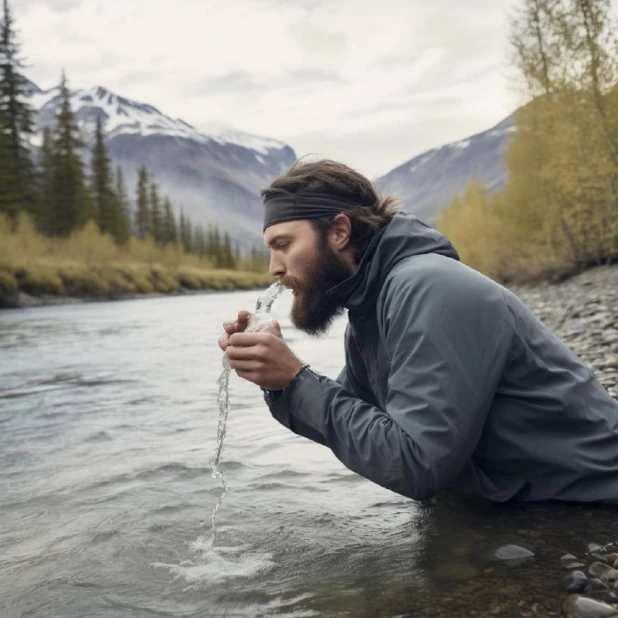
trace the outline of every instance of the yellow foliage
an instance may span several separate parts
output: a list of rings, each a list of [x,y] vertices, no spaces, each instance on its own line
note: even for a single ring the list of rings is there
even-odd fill
[[[124,246],[117,246],[110,236],[101,234],[96,224],[90,223],[67,238],[50,238],[40,235],[26,215],[21,215],[14,224],[5,217],[0,217],[0,304],[19,290],[35,295],[41,294],[114,298],[124,294],[161,292],[166,293],[178,292],[182,289],[199,290],[223,290],[263,288],[271,284],[273,279],[264,273],[216,270],[208,259],[187,253],[175,246],[158,247],[151,239],[143,240],[133,238]]]

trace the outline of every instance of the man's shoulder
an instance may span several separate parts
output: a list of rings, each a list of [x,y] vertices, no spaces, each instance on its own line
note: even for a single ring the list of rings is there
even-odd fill
[[[423,291],[430,292],[432,296],[448,297],[452,299],[474,296],[478,298],[483,297],[504,297],[504,287],[477,271],[454,259],[435,253],[409,256],[397,263],[386,276],[380,294],[383,303],[387,298],[394,299],[405,293],[419,293]]]

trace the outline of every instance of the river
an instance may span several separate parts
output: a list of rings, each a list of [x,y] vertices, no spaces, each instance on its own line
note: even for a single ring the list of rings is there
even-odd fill
[[[216,382],[221,370],[221,354],[217,346],[223,321],[256,304],[256,291],[8,310],[0,313],[0,617],[9,618],[268,616],[383,616],[394,617],[555,615],[564,599],[560,556],[568,551],[582,558],[590,541],[604,544],[618,540],[618,512],[600,507],[540,505],[499,505],[447,495],[419,504],[377,486],[345,469],[327,449],[292,434],[272,419],[257,388],[233,375],[230,386],[231,409],[221,461],[229,489],[217,514],[215,552],[206,547],[212,510],[222,490],[208,467],[215,448],[218,416]],[[344,319],[338,320],[327,337],[313,340],[292,328],[287,318],[290,300],[286,294],[274,304],[273,315],[281,322],[285,338],[298,355],[320,372],[335,378],[342,366]],[[518,544],[536,555],[522,564],[495,560],[494,551],[504,544]]]

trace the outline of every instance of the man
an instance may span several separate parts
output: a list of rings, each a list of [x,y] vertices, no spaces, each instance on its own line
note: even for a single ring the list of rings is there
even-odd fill
[[[237,320],[224,326],[229,338],[220,344],[238,375],[262,387],[273,417],[294,432],[329,447],[347,467],[378,484],[411,498],[425,499],[446,488],[503,502],[545,500],[618,502],[618,405],[572,352],[538,320],[518,298],[503,287],[461,263],[449,240],[411,215],[396,212],[392,198],[379,199],[368,179],[345,166],[331,161],[298,163],[263,192],[265,208],[264,239],[271,252],[270,273],[293,291],[292,323],[310,334],[324,333],[335,316],[349,310],[345,341],[345,367],[336,381],[314,373],[287,347],[277,326],[272,333],[245,333],[249,312],[239,312]]]

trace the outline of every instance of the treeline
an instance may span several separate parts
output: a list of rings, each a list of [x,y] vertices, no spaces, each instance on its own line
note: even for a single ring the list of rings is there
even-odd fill
[[[607,263],[618,258],[618,47],[615,36],[616,30],[610,0],[525,0],[511,26],[511,39],[514,63],[529,101],[515,115],[516,129],[505,157],[511,179],[503,190],[492,194],[478,181],[473,181],[441,214],[438,227],[453,240],[465,262],[490,276],[502,281],[541,276],[558,278],[593,265]]]
[[[233,248],[228,231],[222,234],[216,224],[206,228],[195,224],[181,211],[177,218],[170,197],[163,196],[157,184],[144,166],[139,170],[133,215],[121,168],[113,169],[106,145],[102,119],[98,118],[87,166],[81,155],[87,146],[81,137],[71,106],[71,96],[64,72],[59,90],[60,110],[54,126],[44,130],[38,153],[35,157],[30,144],[35,140],[34,110],[29,103],[30,84],[22,72],[24,67],[8,1],[4,0],[2,20],[0,24],[0,212],[17,230],[19,221],[26,215],[32,220],[38,232],[48,238],[65,239],[82,229],[91,221],[96,224],[101,234],[110,236],[118,246],[126,246],[132,236],[162,248],[171,245],[187,253],[204,258],[205,266],[224,269],[241,268],[263,273],[268,259],[256,248],[243,260],[238,245]]]

